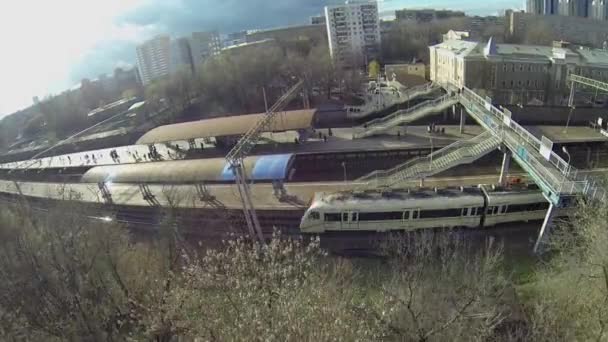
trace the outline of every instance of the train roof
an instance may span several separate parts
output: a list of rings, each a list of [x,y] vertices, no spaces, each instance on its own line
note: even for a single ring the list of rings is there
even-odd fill
[[[137,140],[137,144],[148,144],[171,141],[176,141],[211,137],[234,136],[245,134],[250,129],[266,115],[266,113],[253,114],[236,116],[231,116],[188,122],[166,125],[157,127],[147,132]],[[302,110],[284,111],[279,113],[273,118],[268,127],[264,132],[278,132],[305,129],[309,128],[313,126],[316,109],[306,109]]]
[[[468,188],[423,189],[409,190],[395,190],[388,192],[375,191],[363,192],[344,192],[328,194],[322,193],[316,194],[312,207],[319,208],[345,209],[366,207],[367,208],[382,208],[382,210],[399,210],[419,206],[423,206],[426,208],[451,208],[468,206],[483,205],[484,201],[480,188]]]
[[[233,182],[235,178],[230,165],[224,158],[169,161],[101,166],[93,167],[83,175],[82,181],[88,183],[110,182],[117,183],[185,183],[208,182]],[[293,164],[294,154],[277,154],[275,155],[252,156],[244,159],[244,163],[247,179],[257,181],[287,180]]]
[[[507,187],[503,187],[491,185],[481,185],[480,188],[486,195],[489,205],[508,203],[535,203],[547,201],[542,193],[536,185],[516,185]]]

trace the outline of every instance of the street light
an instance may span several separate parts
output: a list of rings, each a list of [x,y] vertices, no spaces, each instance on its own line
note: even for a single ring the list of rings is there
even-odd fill
[[[570,167],[571,156],[565,146],[562,146],[562,151],[568,156],[567,167],[566,165],[566,170],[564,170],[562,181],[560,187],[560,192],[561,192],[563,185],[565,181],[566,175],[569,171]]]
[[[569,125],[569,123],[571,119],[571,114],[572,116],[574,109],[575,111],[575,107],[576,106],[572,105],[570,110],[569,113],[566,125],[564,130],[562,131],[565,133],[567,132]]]

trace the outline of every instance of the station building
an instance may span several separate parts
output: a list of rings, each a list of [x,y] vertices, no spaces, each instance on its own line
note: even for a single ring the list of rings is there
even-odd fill
[[[541,103],[547,105],[567,105],[569,96],[568,76],[572,73],[602,81],[608,81],[608,50],[603,50],[572,46],[566,42],[554,42],[552,46],[497,44],[491,37],[488,42],[476,42],[459,39],[448,39],[441,43],[430,47],[430,80],[442,84],[450,83],[459,87],[465,86],[490,96],[495,102],[502,104],[522,104]],[[583,89],[577,89],[577,94],[582,94]],[[593,96],[594,91],[590,91],[588,99]]]

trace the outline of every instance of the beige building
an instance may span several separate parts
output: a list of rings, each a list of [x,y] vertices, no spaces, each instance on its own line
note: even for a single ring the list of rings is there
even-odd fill
[[[394,76],[401,84],[407,86],[413,86],[422,84],[426,83],[426,65],[423,63],[415,63],[411,64],[389,64],[385,65],[385,73],[388,79],[393,79]]]
[[[608,51],[584,48],[575,49],[562,42],[549,46],[497,44],[491,39],[487,42],[481,43],[459,40],[447,40],[440,44],[430,47],[430,79],[441,84],[452,84],[460,87],[465,86],[469,88],[483,90],[499,104],[524,104],[541,102],[554,105],[567,105],[569,90],[566,80],[569,74],[573,73],[608,82]]]

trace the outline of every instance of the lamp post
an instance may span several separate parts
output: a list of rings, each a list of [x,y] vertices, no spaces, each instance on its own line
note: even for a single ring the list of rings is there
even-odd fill
[[[566,175],[569,171],[570,167],[571,156],[565,146],[562,146],[562,150],[568,157],[568,159],[566,169],[563,174],[562,181],[560,187],[560,194],[565,181]]]
[[[568,129],[570,120],[574,110],[575,110],[575,106],[573,105],[572,105],[568,115],[567,122],[565,128],[563,132],[566,133]]]

